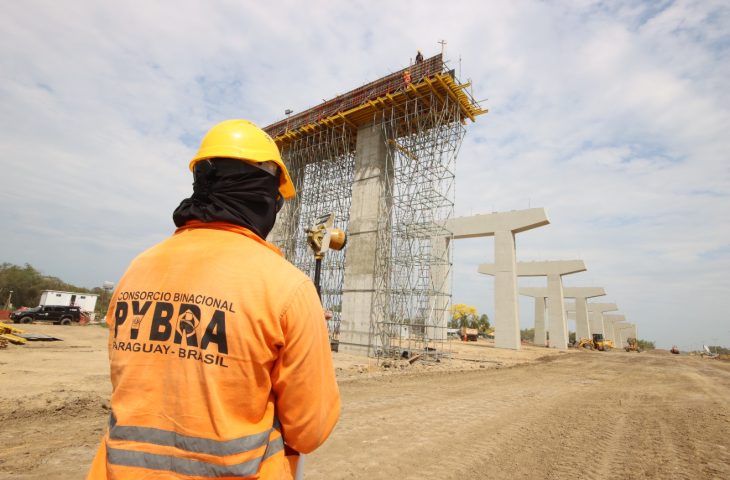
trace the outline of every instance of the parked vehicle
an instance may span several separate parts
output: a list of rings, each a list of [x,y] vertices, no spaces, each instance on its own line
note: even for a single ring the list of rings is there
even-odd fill
[[[478,329],[473,328],[461,327],[461,333],[462,341],[472,341],[476,342],[478,338],[479,333]]]
[[[30,323],[34,321],[50,321],[55,324],[70,325],[75,322],[78,323],[81,317],[81,308],[77,306],[43,305],[24,310],[17,310],[10,315],[10,319],[15,323]]]
[[[613,348],[613,342],[605,340],[602,334],[593,334],[591,339],[583,338],[576,342],[577,348],[584,348],[592,350],[604,351],[608,349]]]
[[[82,311],[94,312],[99,295],[87,293],[70,292],[51,290],[44,290],[41,295],[39,306],[73,306],[80,307]]]

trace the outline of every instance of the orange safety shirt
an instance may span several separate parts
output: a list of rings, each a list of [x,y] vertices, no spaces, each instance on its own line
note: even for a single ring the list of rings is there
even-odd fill
[[[284,444],[297,452],[308,453],[320,446],[332,431],[340,413],[340,402],[322,307],[310,278],[282,258],[280,251],[247,229],[222,222],[205,223],[193,221],[178,229],[174,235],[138,256],[117,285],[108,312],[112,392],[110,422],[87,479],[238,479],[243,478],[292,479],[295,462],[285,456]]]

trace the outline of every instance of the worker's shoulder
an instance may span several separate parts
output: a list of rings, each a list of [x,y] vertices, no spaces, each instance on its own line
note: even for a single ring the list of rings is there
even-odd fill
[[[309,281],[309,277],[303,272],[281,255],[267,247],[255,242],[251,249],[255,252],[254,260],[260,262],[262,266],[279,276],[288,281],[287,283],[299,284],[305,281]]]
[[[213,229],[199,229],[198,234],[206,238],[206,242],[197,242],[195,237],[181,237],[181,241],[187,242],[195,249],[200,249],[202,254],[215,264],[227,264],[232,268],[238,267],[243,271],[254,271],[265,277],[272,277],[283,287],[287,285],[297,286],[303,282],[310,281],[306,275],[291,263],[277,250],[259,240],[239,233]]]

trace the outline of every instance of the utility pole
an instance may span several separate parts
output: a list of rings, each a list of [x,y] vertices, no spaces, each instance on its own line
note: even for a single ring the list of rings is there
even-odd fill
[[[9,310],[10,303],[12,298],[13,290],[10,290],[4,308],[5,310]]]

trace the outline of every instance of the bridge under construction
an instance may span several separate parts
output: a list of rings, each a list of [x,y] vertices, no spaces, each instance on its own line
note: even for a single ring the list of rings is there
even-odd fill
[[[295,266],[311,274],[315,261],[308,249],[304,232],[324,214],[336,213],[335,227],[348,231],[348,245],[343,251],[327,253],[322,265],[322,304],[335,313],[328,325],[331,341],[342,350],[378,356],[429,355],[442,351],[451,297],[451,259],[446,222],[454,214],[454,167],[467,122],[486,112],[469,92],[470,82],[461,83],[438,54],[264,128],[277,142],[299,194],[285,205],[269,238]]]

